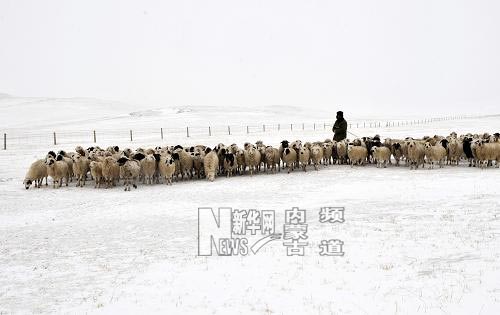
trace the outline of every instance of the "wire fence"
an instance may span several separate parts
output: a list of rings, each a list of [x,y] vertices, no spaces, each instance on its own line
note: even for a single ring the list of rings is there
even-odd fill
[[[324,122],[304,122],[299,123],[252,124],[201,126],[191,126],[171,128],[162,128],[111,129],[89,130],[55,130],[50,132],[46,130],[38,131],[10,130],[3,133],[3,150],[13,149],[19,146],[43,146],[81,143],[85,144],[102,143],[148,142],[148,143],[169,141],[175,139],[203,138],[220,136],[267,134],[285,132],[318,132],[331,131],[333,124]],[[493,115],[473,116],[459,115],[409,120],[390,120],[368,121],[354,120],[348,123],[348,130],[363,129],[393,128],[417,125],[429,124],[442,121],[472,119],[488,117],[496,117],[500,115]]]

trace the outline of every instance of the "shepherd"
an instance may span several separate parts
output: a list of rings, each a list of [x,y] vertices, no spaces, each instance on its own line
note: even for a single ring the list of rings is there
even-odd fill
[[[346,139],[347,129],[347,121],[344,119],[342,111],[338,111],[336,115],[336,120],[333,126],[332,130],[334,134],[333,140],[338,141],[340,141]]]

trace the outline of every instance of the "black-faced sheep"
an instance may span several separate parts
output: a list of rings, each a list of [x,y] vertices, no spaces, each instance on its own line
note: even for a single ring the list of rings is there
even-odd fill
[[[141,168],[140,161],[134,159],[130,159],[124,156],[117,160],[117,164],[119,165],[120,169],[120,176],[124,181],[125,191],[130,191],[130,187],[131,183],[134,188],[137,188],[136,181],[139,177],[141,172]]]
[[[47,173],[53,180],[53,187],[56,188],[56,183],[58,183],[58,187],[62,186],[63,179],[67,180],[66,181],[66,186],[68,186],[69,178],[70,173],[68,164],[63,160],[63,156],[59,155],[55,158],[50,155],[46,158],[45,163],[47,167]]]
[[[39,189],[45,177],[46,183],[47,186],[48,184],[48,178],[47,167],[45,163],[45,160],[41,159],[32,163],[26,174],[23,184],[24,184],[26,189],[30,189],[29,188],[34,182],[34,187]]]
[[[175,168],[176,166],[174,161],[171,155],[167,154],[165,154],[161,156],[159,163],[159,169],[161,176],[165,179],[165,183],[168,185],[172,185],[172,179],[175,172]]]

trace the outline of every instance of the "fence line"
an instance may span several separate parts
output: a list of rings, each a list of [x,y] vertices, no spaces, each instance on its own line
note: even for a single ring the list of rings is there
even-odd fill
[[[147,138],[149,140],[163,140],[165,134],[180,137],[184,137],[189,138],[195,136],[232,135],[243,134],[270,133],[284,131],[288,130],[282,128],[282,123],[275,124],[257,124],[235,125],[195,126],[186,126],[183,132],[182,127],[174,128],[168,128],[129,130],[129,138],[131,142]],[[65,139],[71,139],[74,143],[76,138],[83,142],[89,142],[97,143],[97,133],[100,139],[107,139],[104,141],[122,140],[126,140],[126,130],[109,129],[98,131],[94,130],[88,131],[79,130],[67,131],[52,131],[52,141],[39,132],[22,132],[22,136],[13,131],[5,132],[3,138],[3,150],[7,150],[7,142],[13,142],[23,140],[28,140],[39,143],[48,143],[52,142],[55,145],[62,144]],[[428,118],[413,120],[358,121],[354,121],[348,124],[349,129],[358,128],[389,128],[425,124],[429,124],[435,122],[454,120],[473,119],[491,117],[498,117],[499,115],[490,115],[474,116],[459,115],[455,116],[451,116]],[[300,123],[290,123],[289,131],[324,131],[331,128],[334,124],[325,122],[319,123],[315,122],[307,123],[304,122]],[[316,127],[323,125],[323,128]]]

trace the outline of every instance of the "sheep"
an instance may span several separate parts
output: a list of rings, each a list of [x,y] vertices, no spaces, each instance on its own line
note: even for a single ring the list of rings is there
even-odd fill
[[[202,151],[195,150],[195,152],[193,156],[193,166],[194,172],[197,178],[199,179],[202,177],[203,169],[203,162],[204,152]]]
[[[448,154],[447,158],[448,160],[451,165],[458,165],[461,157],[463,153],[463,143],[459,141],[456,137],[452,137],[449,139],[448,150]]]
[[[316,170],[320,169],[317,167],[321,164],[323,157],[323,148],[319,145],[316,144],[311,147],[311,158],[314,165],[315,170]]]
[[[425,155],[428,163],[429,163],[429,169],[433,169],[435,165],[435,163],[438,163],[440,168],[444,167],[443,166],[443,163],[447,155],[447,152],[445,146],[447,144],[447,140],[445,139],[435,143],[435,145],[431,145],[431,142],[429,142],[425,143],[424,148]]]
[[[279,149],[275,148],[271,146],[267,146],[265,149],[264,154],[265,163],[267,167],[266,171],[267,173],[270,168],[272,172],[272,174],[276,173],[276,167],[280,172],[280,160]]]
[[[394,164],[397,166],[399,166],[401,158],[403,158],[403,148],[401,143],[399,142],[393,142],[390,148],[391,152],[394,157],[396,163]],[[389,158],[389,164],[391,164],[391,160]]]
[[[108,188],[112,186],[115,186],[115,180],[119,181],[120,177],[120,169],[118,164],[116,164],[116,160],[115,158],[111,156],[106,156],[102,162],[102,176],[104,180],[106,183],[106,188]]]
[[[257,170],[261,160],[261,155],[260,151],[256,149],[253,145],[248,145],[244,152],[245,160],[245,164],[249,167],[250,175],[252,176],[254,171]]]
[[[53,188],[56,188],[56,183],[58,183],[58,187],[62,186],[63,179],[67,180],[66,181],[66,186],[68,186],[69,178],[69,167],[67,163],[63,160],[63,156],[58,154],[56,158],[50,155],[46,158],[45,163],[47,166],[47,173],[53,180]]]
[[[186,179],[191,179],[193,176],[192,172],[193,168],[193,156],[189,153],[188,153],[183,150],[176,149],[174,154],[177,153],[178,155],[178,162],[179,160],[178,166],[176,163],[176,168],[179,167],[179,172],[181,176],[181,179],[184,179],[184,174],[186,177]]]
[[[343,164],[347,163],[347,157],[348,159],[347,152],[347,142],[345,141],[341,141],[337,142],[336,150],[338,158],[338,164]]]
[[[386,168],[387,167],[387,163],[391,160],[391,150],[385,146],[379,146],[381,147],[373,146],[371,150],[373,158],[376,160],[377,164],[377,168],[381,168],[382,167]]]
[[[296,163],[297,155],[296,151],[292,148],[290,148],[286,147],[285,149],[284,147],[282,158],[284,166],[286,163],[286,165],[288,169],[288,173],[290,173],[294,168],[294,164]]]
[[[305,147],[300,148],[299,153],[299,162],[304,172],[306,172],[306,168],[309,163],[310,157],[310,151],[307,147],[303,146]]]
[[[237,166],[235,156],[233,153],[226,153],[224,156],[224,168],[227,177],[231,177],[233,174],[233,173],[237,168]]]
[[[157,165],[156,157],[151,153],[152,154],[147,154],[144,158],[140,160],[141,170],[141,174],[143,177],[143,184],[153,184],[154,174],[155,176],[156,170],[156,163]]]
[[[333,146],[331,140],[328,142],[323,143],[323,161],[324,165],[327,165],[332,164],[333,148]]]
[[[350,143],[347,148],[347,154],[352,168],[354,165],[355,164],[360,165],[364,165],[368,155],[368,152],[365,146],[359,145],[355,145]]]
[[[421,163],[424,166],[425,163],[424,160],[425,153],[423,144],[414,140],[409,140],[407,143],[407,148],[408,152],[407,159],[409,163],[410,167],[410,169],[418,169],[418,167]]]
[[[161,156],[158,167],[161,175],[165,180],[166,185],[172,185],[172,179],[175,172],[175,168],[176,166],[174,161],[171,155],[170,154],[166,154]]]
[[[83,156],[79,153],[75,153],[72,160],[72,165],[73,173],[76,178],[77,182],[76,187],[83,187],[85,184],[86,180],[86,176],[90,169],[90,161],[88,157],[87,156]]]
[[[216,151],[212,150],[208,147],[205,152],[205,156],[203,160],[205,175],[208,181],[214,181],[217,174],[217,170],[219,165],[219,161],[218,156]]]
[[[480,168],[487,168],[490,161],[496,161],[495,167],[498,168],[500,160],[500,143],[488,143],[484,140],[480,140],[477,145],[476,151],[478,163]]]
[[[283,154],[285,149],[289,147],[289,142],[286,140],[282,140],[284,141],[281,141],[278,151],[279,151],[279,155],[281,159],[283,158]],[[283,168],[285,168],[285,163],[283,160]]]
[[[39,159],[31,164],[25,176],[23,183],[24,184],[26,189],[30,189],[29,188],[33,182],[34,184],[35,189],[36,188],[40,188],[40,187],[45,177],[46,183],[47,186],[48,184],[48,180],[47,167],[44,160],[43,159]]]
[[[119,165],[120,169],[120,177],[124,179],[125,191],[130,191],[130,183],[135,189],[137,188],[136,181],[139,177],[141,172],[141,165],[139,160],[134,159],[130,159],[124,156],[117,160],[117,164]]]
[[[89,166],[90,168],[90,172],[95,182],[94,188],[100,188],[103,177],[102,172],[102,162],[98,161],[91,161]]]
[[[245,151],[241,149],[237,149],[239,150],[235,153],[236,159],[237,169],[239,174],[241,175],[245,173],[246,166],[245,161]]]

